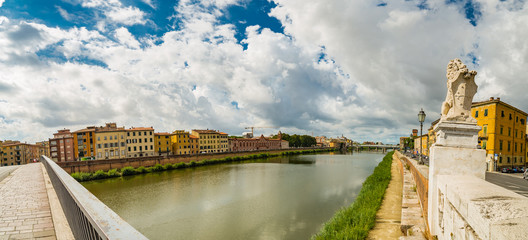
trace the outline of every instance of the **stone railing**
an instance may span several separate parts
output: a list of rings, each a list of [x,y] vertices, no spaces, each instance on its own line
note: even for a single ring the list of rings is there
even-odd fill
[[[435,235],[440,239],[481,239],[485,240],[490,239],[527,239],[528,219],[528,198],[527,198],[481,179],[473,176],[453,175],[437,175],[437,189],[433,189],[438,192],[438,207],[432,210],[437,212],[432,215],[438,216],[438,226],[429,226],[434,229]]]
[[[44,165],[48,174],[54,189],[58,197],[63,210],[72,232],[76,239],[148,239],[122,219],[113,211],[98,199],[49,158],[42,155],[40,159]]]

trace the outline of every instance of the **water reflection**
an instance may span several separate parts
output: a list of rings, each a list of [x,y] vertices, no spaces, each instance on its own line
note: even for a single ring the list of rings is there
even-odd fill
[[[193,169],[178,170],[83,183],[87,188],[122,217],[150,239],[307,239],[320,228],[322,223],[328,220],[336,210],[353,202],[360,189],[362,183],[382,158],[381,154],[330,155],[332,154],[316,155],[289,156],[241,163],[206,166]]]

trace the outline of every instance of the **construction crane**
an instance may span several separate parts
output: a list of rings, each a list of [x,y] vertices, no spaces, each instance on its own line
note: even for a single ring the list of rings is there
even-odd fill
[[[245,127],[245,129],[251,129],[251,133],[253,137],[254,131],[254,129],[263,128],[277,128],[275,127],[258,127],[252,126],[250,127]]]

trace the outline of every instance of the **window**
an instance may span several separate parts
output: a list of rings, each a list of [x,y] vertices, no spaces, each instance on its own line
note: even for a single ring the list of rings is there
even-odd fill
[[[511,143],[512,142],[508,141],[507,151],[510,151],[511,147]]]
[[[488,109],[485,109],[484,112],[484,116],[488,116]]]
[[[97,144],[97,148],[101,148],[101,144]]]
[[[125,150],[122,150],[122,154],[124,157],[125,153]]]
[[[135,132],[133,132],[133,136],[136,136]]]
[[[107,140],[107,136],[104,136],[104,140]]]
[[[137,149],[135,145],[134,147],[134,151],[137,151]]]
[[[520,121],[519,120],[518,115],[516,118],[516,122]]]
[[[153,145],[150,145],[150,150],[153,150]]]
[[[150,132],[150,135],[152,135],[152,132]]]
[[[97,137],[97,140],[100,141],[100,137]]]
[[[130,136],[130,132],[127,132],[127,136]]]
[[[499,163],[502,163],[502,156],[500,156],[499,159]]]
[[[142,151],[142,146],[139,146],[139,151]]]
[[[503,126],[501,124],[500,129],[500,134],[503,134]]]
[[[153,142],[153,140],[154,139],[150,138],[150,142]]]
[[[515,137],[518,137],[518,130],[516,128],[515,133]]]
[[[512,116],[510,112],[509,116],[509,120],[512,120]]]
[[[483,128],[483,135],[486,136],[487,136],[487,125],[484,125]]]
[[[517,152],[517,143],[514,143],[514,151]]]
[[[503,140],[499,140],[499,150],[502,150],[503,148]]]
[[[510,163],[510,157],[507,157],[507,163]]]
[[[525,121],[524,119],[521,119],[521,125],[524,125]]]
[[[508,131],[508,136],[511,136],[511,128],[509,126]]]
[[[141,143],[141,139],[139,139],[139,143]]]
[[[501,117],[502,117],[506,116],[504,115],[504,111],[501,111]]]
[[[479,117],[478,116],[478,111],[479,110],[475,111],[475,118]]]

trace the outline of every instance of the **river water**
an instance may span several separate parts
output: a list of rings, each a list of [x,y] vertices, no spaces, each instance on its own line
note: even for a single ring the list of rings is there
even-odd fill
[[[279,157],[257,161],[207,166],[190,169],[176,170],[110,179],[85,182],[84,186],[125,220],[150,239],[304,239],[308,239],[321,228],[322,224],[329,220],[337,210],[352,203],[361,189],[362,183],[382,159],[382,154],[367,153],[341,154],[326,153],[326,154]]]

